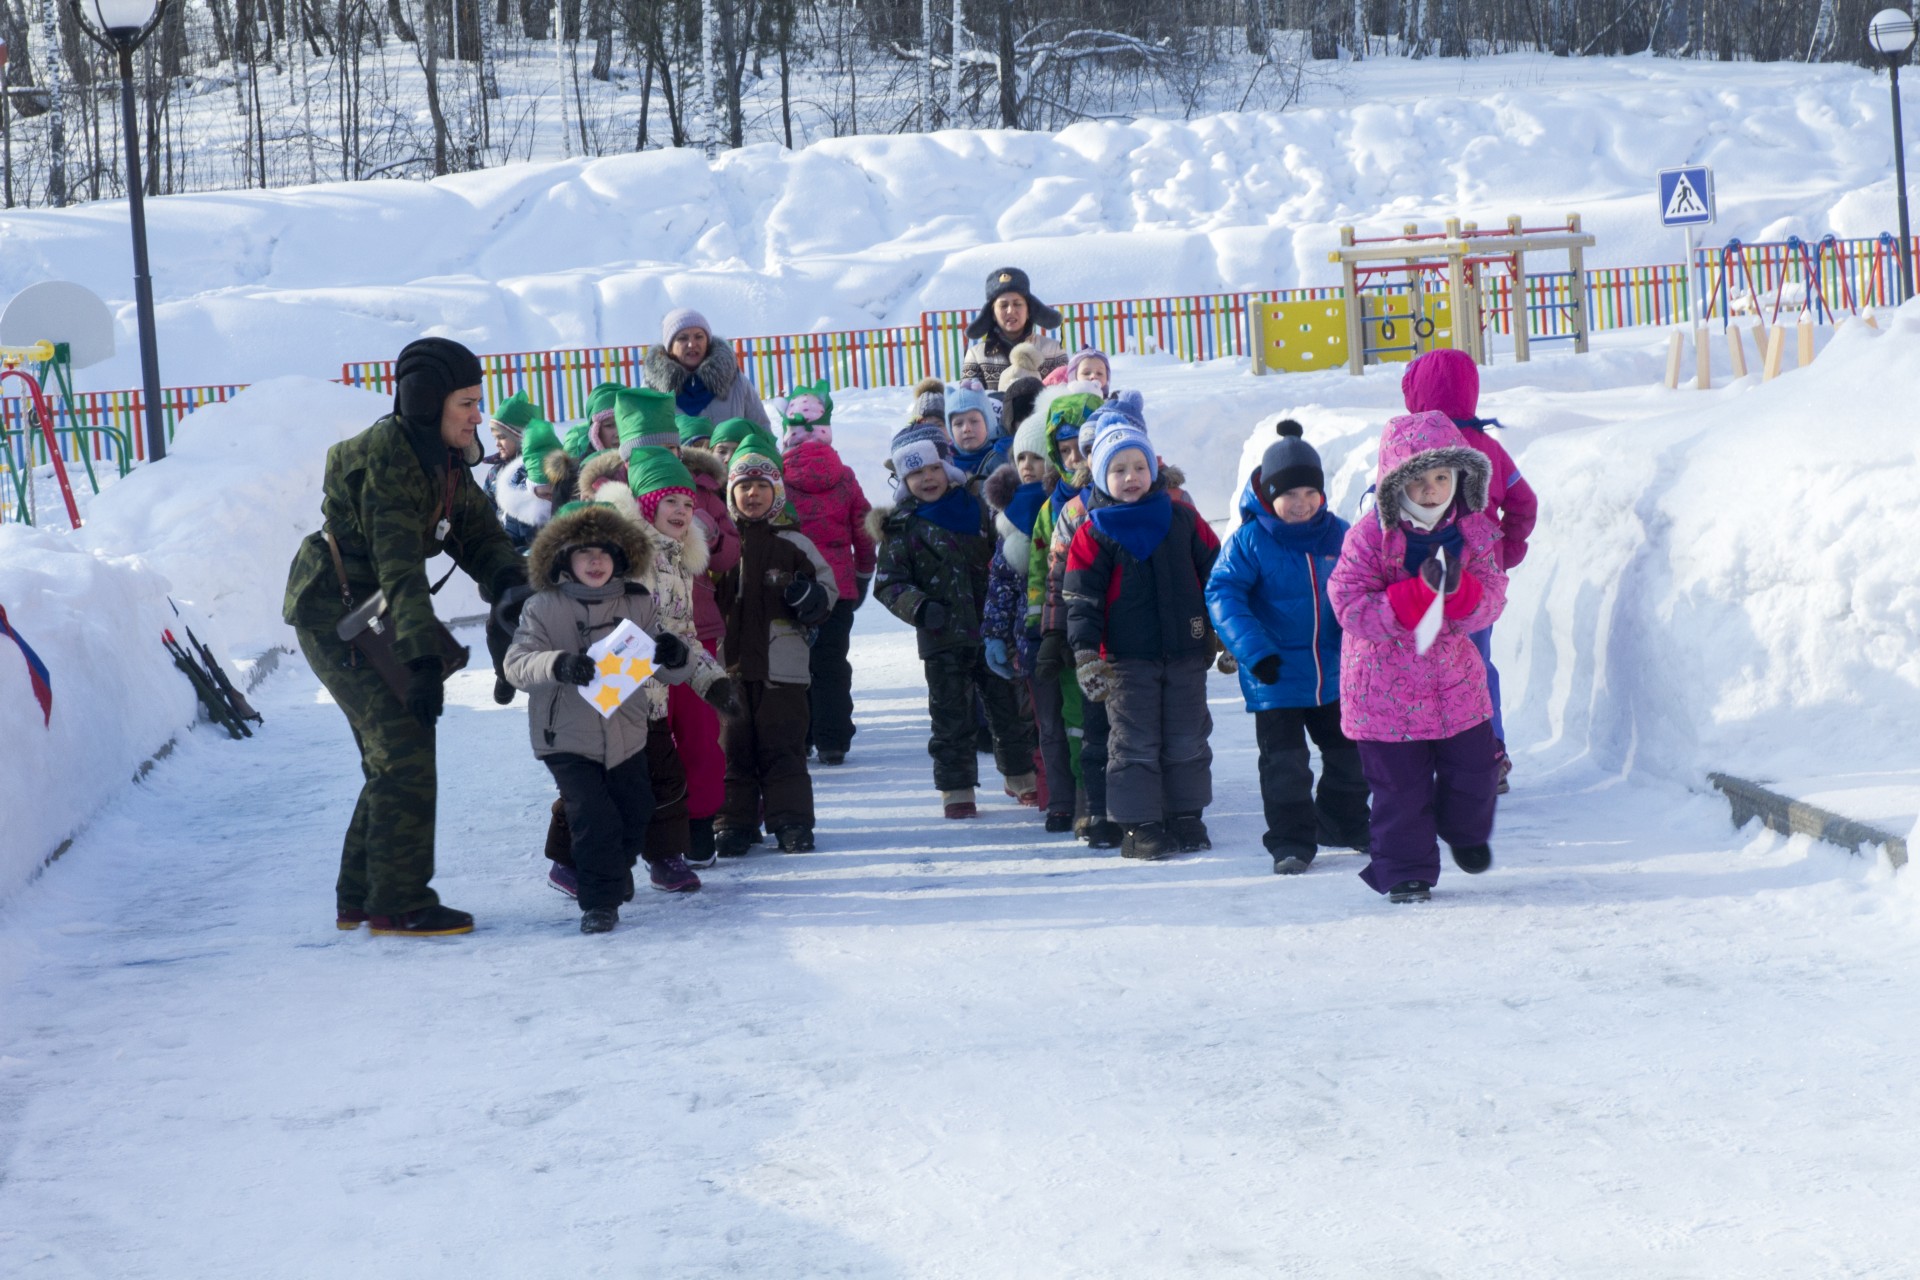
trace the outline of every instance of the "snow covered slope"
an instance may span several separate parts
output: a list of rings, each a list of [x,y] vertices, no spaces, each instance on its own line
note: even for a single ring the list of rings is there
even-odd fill
[[[1583,214],[1601,241],[1595,264],[1676,261],[1679,237],[1659,231],[1653,215],[1655,170],[1691,160],[1716,165],[1724,236],[1875,234],[1894,224],[1885,83],[1854,67],[1726,66],[1642,58],[1577,61],[1514,55],[1469,63],[1361,64],[1346,79],[1352,102],[1182,121],[1088,122],[1057,133],[965,132],[833,140],[791,154],[768,144],[726,153],[713,166],[689,150],[504,168],[424,184],[396,181],[165,198],[149,204],[164,378],[171,383],[251,381],[289,372],[334,377],[342,360],[382,358],[424,330],[448,333],[487,351],[654,340],[660,316],[673,305],[700,306],[722,332],[777,333],[886,324],[977,301],[984,273],[1009,259],[1030,268],[1045,298],[1089,299],[1334,283],[1325,255],[1343,221],[1392,231],[1408,220]],[[122,355],[83,376],[88,388],[135,385],[124,207],[106,205],[0,216],[0,298],[42,278],[70,278],[121,302]]]

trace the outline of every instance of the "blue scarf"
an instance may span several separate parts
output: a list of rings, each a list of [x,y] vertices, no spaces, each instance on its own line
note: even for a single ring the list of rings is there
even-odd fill
[[[1063,477],[1057,482],[1049,501],[1053,520],[1057,525],[1061,512],[1065,505],[1081,495],[1084,489],[1068,484]]]
[[[1038,513],[1047,496],[1043,482],[1031,482],[1020,485],[1006,507],[1005,514],[1008,519],[1021,534],[1031,537]]]
[[[1421,565],[1431,557],[1436,548],[1445,548],[1450,562],[1459,560],[1464,540],[1459,524],[1449,513],[1443,523],[1430,532],[1402,524],[1407,543],[1403,559],[1404,567],[1411,573],[1418,573]]]
[[[1257,511],[1256,516],[1262,530],[1288,551],[1301,553],[1338,554],[1343,537],[1334,530],[1334,518],[1329,508],[1324,506],[1312,519],[1299,523],[1288,523],[1280,519],[1264,508]],[[1324,545],[1331,540],[1331,547]]]
[[[981,514],[978,501],[964,486],[956,484],[950,487],[942,497],[932,502],[921,502],[910,514],[949,531],[964,534],[977,534],[981,532]]]
[[[1102,533],[1116,542],[1137,560],[1144,561],[1150,558],[1169,533],[1173,506],[1171,497],[1163,488],[1131,503],[1111,503],[1092,510],[1088,517]]]
[[[679,413],[692,417],[700,417],[715,398],[715,393],[709,389],[697,375],[690,373],[675,397],[676,407]]]
[[[953,464],[969,476],[983,474],[982,463],[995,454],[1004,459],[1010,458],[1011,439],[1003,436],[991,440],[979,449],[971,452],[962,452],[956,448],[952,455]],[[988,472],[995,467],[987,467]]]

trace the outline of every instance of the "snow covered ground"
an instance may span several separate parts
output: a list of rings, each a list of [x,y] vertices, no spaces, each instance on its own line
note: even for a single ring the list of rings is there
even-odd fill
[[[609,938],[580,938],[571,904],[544,886],[538,847],[550,783],[525,749],[523,707],[495,709],[482,674],[458,677],[443,732],[442,893],[482,922],[472,937],[424,944],[334,932],[329,917],[335,850],[359,777],[343,720],[297,666],[264,686],[265,734],[242,744],[199,733],[7,912],[0,943],[0,1270],[10,1277],[318,1277],[399,1266],[415,1276],[1900,1276],[1920,1248],[1909,1122],[1920,1097],[1914,884],[1824,846],[1729,831],[1723,805],[1676,787],[1582,770],[1524,771],[1502,808],[1495,870],[1476,881],[1449,874],[1430,908],[1389,908],[1355,879],[1359,856],[1330,854],[1302,879],[1273,877],[1260,847],[1251,730],[1228,680],[1215,678],[1216,851],[1155,866],[1090,854],[1002,802],[974,825],[940,822],[924,753],[924,688],[907,629],[868,609],[854,641],[861,730],[846,768],[819,772],[821,852],[723,865],[693,898],[642,897]]]
[[[1566,60],[1515,54],[1487,59],[1363,62],[1302,110],[1079,124],[1054,134],[978,131],[840,138],[789,153],[768,143],[726,153],[713,165],[690,149],[512,166],[423,183],[397,180],[170,197],[148,204],[163,377],[169,384],[249,382],[286,373],[336,378],[342,361],[385,358],[423,331],[445,332],[487,352],[653,341],[661,315],[678,304],[699,306],[723,333],[784,333],[914,322],[922,310],[975,305],[986,272],[1011,260],[1030,269],[1043,298],[1084,300],[1337,283],[1325,256],[1343,222],[1386,233],[1410,220],[1556,218],[1577,209],[1600,240],[1592,265],[1678,261],[1681,237],[1657,228],[1656,171],[1691,161],[1715,165],[1721,214],[1712,239],[1875,235],[1895,226],[1888,96],[1883,79],[1847,66],[1725,65],[1647,58]],[[75,279],[113,301],[121,320],[120,356],[82,375],[82,390],[138,386],[124,205],[108,202],[62,211],[15,211],[0,217],[0,299],[44,278]]]

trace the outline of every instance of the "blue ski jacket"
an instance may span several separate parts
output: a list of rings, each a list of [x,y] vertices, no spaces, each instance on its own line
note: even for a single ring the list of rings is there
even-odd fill
[[[1211,574],[1205,592],[1208,610],[1217,634],[1239,664],[1239,682],[1249,712],[1322,705],[1338,701],[1341,634],[1326,589],[1350,526],[1325,508],[1312,522],[1286,525],[1262,507],[1257,497],[1257,471],[1239,499],[1243,522],[1227,541]],[[1277,683],[1260,684],[1251,669],[1270,654],[1282,659]]]

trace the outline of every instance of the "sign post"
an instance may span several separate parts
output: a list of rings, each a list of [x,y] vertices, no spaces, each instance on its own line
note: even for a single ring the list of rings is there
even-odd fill
[[[1706,301],[1702,295],[1702,280],[1697,261],[1697,229],[1717,221],[1712,170],[1708,166],[1700,165],[1662,170],[1657,177],[1662,226],[1683,229],[1686,235],[1689,307],[1695,326],[1704,326],[1706,313]]]

